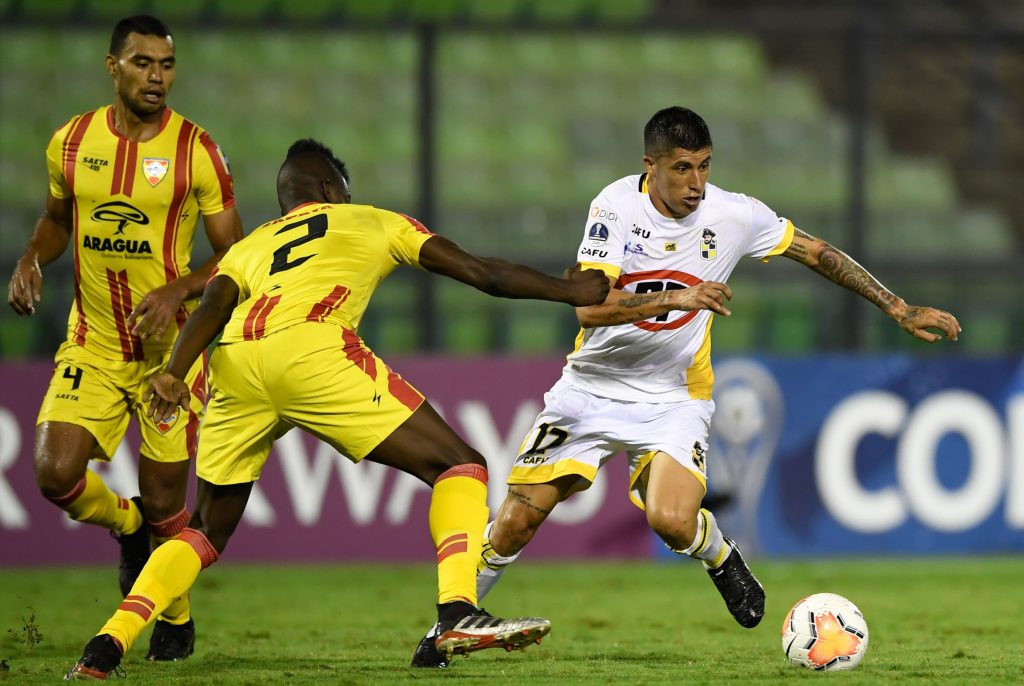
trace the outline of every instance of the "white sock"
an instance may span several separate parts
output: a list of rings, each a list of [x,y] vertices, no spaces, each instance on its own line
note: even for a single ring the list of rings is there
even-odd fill
[[[716,568],[720,566],[731,551],[731,547],[727,544],[714,516],[709,510],[702,508],[698,511],[697,522],[697,530],[694,540],[688,548],[681,550],[670,549],[679,554],[685,555],[702,560],[706,568]]]
[[[489,537],[493,525],[492,521],[485,529],[480,561],[478,565],[477,580],[477,589],[478,605],[500,580],[507,566],[518,558],[519,553],[509,556],[498,555],[494,550],[490,542]]]

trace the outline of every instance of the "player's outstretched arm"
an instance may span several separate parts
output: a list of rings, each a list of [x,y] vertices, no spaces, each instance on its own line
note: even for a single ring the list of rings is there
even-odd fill
[[[422,245],[419,256],[419,263],[426,270],[458,280],[493,296],[509,298],[526,298],[562,302],[579,307],[603,302],[609,290],[607,279],[601,271],[573,269],[562,279],[547,275],[525,266],[494,258],[482,258],[467,252],[451,241],[439,236],[433,236]]]
[[[58,199],[48,192],[45,211],[37,222],[28,246],[16,265],[9,284],[8,295],[8,303],[18,315],[32,315],[35,311],[35,304],[41,300],[42,278],[41,268],[58,258],[66,249],[70,241],[71,234],[72,198]]]
[[[211,280],[205,291],[201,304],[189,318],[176,340],[165,370],[152,377],[143,398],[144,402],[151,400],[148,415],[159,421],[166,419],[178,405],[187,407],[189,395],[183,380],[194,363],[220,333],[230,319],[239,297],[239,288],[231,278],[221,275]]]
[[[705,309],[728,317],[731,313],[724,303],[732,298],[732,290],[724,283],[708,281],[685,289],[660,291],[640,294],[632,293],[612,288],[604,302],[595,306],[577,308],[577,317],[584,328],[621,325],[653,318],[674,310],[688,311]],[[609,282],[614,283],[614,279],[608,276]]]
[[[796,228],[793,241],[783,255],[804,264],[834,282],[860,295],[877,306],[898,323],[900,327],[912,335],[928,342],[934,342],[944,337],[955,342],[962,328],[951,313],[929,307],[910,305],[887,289],[851,257],[825,241],[814,237]],[[943,335],[937,334],[927,329],[939,329]]]
[[[232,207],[218,213],[204,216],[204,226],[214,254],[203,264],[195,270],[147,293],[129,315],[128,324],[132,329],[132,333],[144,339],[151,336],[160,338],[175,319],[176,315],[184,301],[202,295],[213,269],[229,248],[243,236],[241,220],[236,208]]]

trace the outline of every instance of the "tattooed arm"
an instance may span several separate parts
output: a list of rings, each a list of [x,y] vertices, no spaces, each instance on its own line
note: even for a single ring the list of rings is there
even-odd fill
[[[916,337],[929,342],[938,340],[943,337],[926,329],[936,328],[942,331],[949,340],[956,340],[961,329],[955,317],[949,313],[930,307],[910,305],[887,289],[851,257],[828,243],[795,228],[793,241],[783,255],[805,265],[834,282],[860,295],[877,306],[898,323],[901,328]]]
[[[639,294],[626,292],[615,288],[615,278],[608,277],[613,287],[602,304],[576,308],[578,320],[584,328],[620,325],[649,319],[674,310],[693,310],[706,309],[728,317],[731,313],[724,303],[732,298],[732,291],[726,284],[717,282],[703,282],[695,286],[678,290],[668,290]]]

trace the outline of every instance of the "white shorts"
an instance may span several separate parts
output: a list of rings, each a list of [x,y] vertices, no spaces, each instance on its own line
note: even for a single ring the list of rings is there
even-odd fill
[[[581,489],[589,487],[601,467],[617,453],[626,452],[630,468],[629,486],[631,499],[639,508],[644,508],[635,482],[657,452],[664,452],[695,475],[706,489],[706,457],[710,425],[715,406],[713,400],[689,400],[666,403],[647,403],[623,401],[597,396],[560,380],[545,394],[545,406],[521,446],[508,480],[508,484],[542,484],[567,475],[577,475],[582,479]]]

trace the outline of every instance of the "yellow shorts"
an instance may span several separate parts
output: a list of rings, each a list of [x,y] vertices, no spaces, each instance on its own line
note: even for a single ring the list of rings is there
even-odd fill
[[[180,410],[170,421],[157,425],[146,414],[149,407],[141,402],[149,377],[164,366],[171,352],[139,361],[112,361],[72,342],[64,342],[55,356],[55,370],[38,415],[37,424],[50,421],[71,423],[87,429],[98,442],[92,459],[109,460],[113,456],[126,431],[130,418],[134,415],[140,428],[142,456],[158,462],[177,462],[195,458],[200,423],[207,393],[205,363],[205,355],[191,369],[186,380],[193,394],[187,414]]]
[[[292,427],[300,427],[324,441],[354,462],[362,459],[411,416],[424,400],[419,392],[390,369],[366,347],[354,332],[324,323],[302,323],[260,339],[218,346],[211,359],[211,394],[197,459],[197,476],[219,486],[258,480],[273,442]]]

